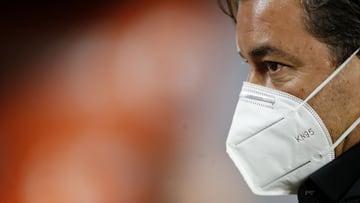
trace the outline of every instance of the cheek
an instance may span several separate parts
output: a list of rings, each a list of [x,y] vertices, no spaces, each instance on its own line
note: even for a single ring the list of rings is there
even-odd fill
[[[308,102],[315,110],[319,115],[325,124],[328,129],[333,141],[337,139],[351,122],[351,108],[348,104],[349,100],[351,97],[351,87],[345,81],[340,78],[335,78],[337,79],[331,82],[321,91],[312,99]]]
[[[311,75],[302,74],[300,73],[296,73],[296,74],[286,77],[290,77],[292,79],[287,80],[287,82],[280,85],[276,85],[273,83],[266,85],[272,88],[277,89],[281,91],[286,92],[304,100],[307,98],[316,87],[319,83],[316,77],[312,77]]]
[[[314,62],[309,62],[310,65],[305,66],[297,68],[291,68],[292,70],[287,72],[286,74],[290,79],[280,87],[275,87],[275,88],[286,92],[298,97],[302,99],[306,99],[323,81],[327,79],[329,75],[333,72],[333,68],[325,63],[317,64],[315,60]]]

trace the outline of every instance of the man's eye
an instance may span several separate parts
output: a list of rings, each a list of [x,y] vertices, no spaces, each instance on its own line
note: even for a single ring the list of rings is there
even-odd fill
[[[275,73],[281,70],[284,66],[285,65],[275,62],[265,61],[264,64],[266,68],[269,72],[269,73],[273,74],[271,73]]]

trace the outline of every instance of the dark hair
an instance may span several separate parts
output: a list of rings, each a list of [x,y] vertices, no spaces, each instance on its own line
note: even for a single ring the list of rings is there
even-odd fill
[[[304,10],[304,24],[308,32],[320,41],[327,45],[333,57],[333,61],[337,66],[349,57],[360,45],[360,0],[299,0]],[[225,0],[227,1],[218,0],[221,9],[236,22],[237,9],[241,0]]]
[[[217,0],[218,4],[220,8],[224,13],[232,18],[235,23],[237,22],[236,18],[237,14],[239,0],[227,0],[225,1],[221,0]]]

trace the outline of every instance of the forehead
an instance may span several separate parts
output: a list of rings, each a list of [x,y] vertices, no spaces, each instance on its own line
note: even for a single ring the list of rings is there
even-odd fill
[[[270,43],[280,45],[284,43],[290,43],[297,37],[303,38],[310,35],[306,31],[303,24],[303,12],[298,0],[247,0],[240,2],[237,19],[237,28],[239,45],[245,44],[255,46],[260,43]]]

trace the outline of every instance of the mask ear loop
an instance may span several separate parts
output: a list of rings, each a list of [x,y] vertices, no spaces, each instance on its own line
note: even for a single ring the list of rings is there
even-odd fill
[[[331,151],[335,150],[335,149],[340,143],[344,141],[347,136],[360,124],[360,116],[346,131],[342,134],[330,148]],[[322,155],[325,155],[329,152],[326,153]]]
[[[302,102],[298,107],[296,107],[295,111],[299,109],[300,107],[304,105],[326,86],[329,82],[341,72],[347,65],[356,54],[359,53],[360,49],[359,47],[350,57],[349,57],[325,80]],[[328,150],[319,154],[320,157],[316,157],[313,159],[318,159],[323,157],[325,156],[332,151],[334,151],[336,147],[338,147],[340,143],[342,143],[346,138],[360,123],[360,117],[359,117],[333,144]]]
[[[313,91],[297,108],[297,109],[304,105],[306,103],[311,99],[319,92],[335,77],[343,70],[355,55],[359,52],[360,48],[356,50],[350,57],[346,59],[344,63],[339,66],[329,77],[325,80],[314,90]]]
[[[337,139],[335,143],[331,145],[328,149],[314,156],[313,155],[313,160],[320,160],[331,152],[332,152],[336,149],[335,148],[339,146],[339,144],[343,142],[346,138],[360,123],[360,117],[342,134],[338,139]]]

